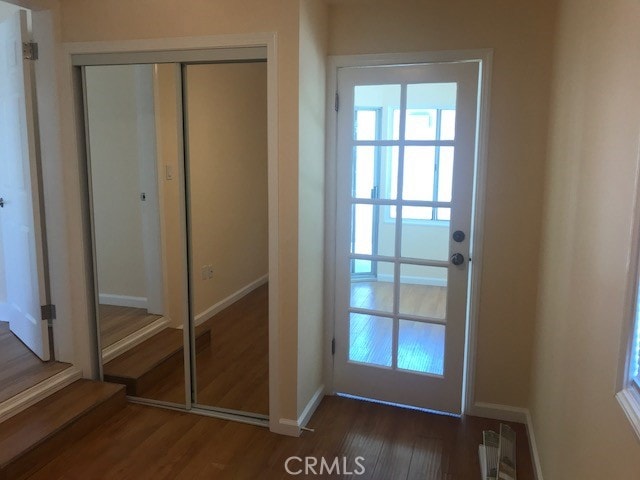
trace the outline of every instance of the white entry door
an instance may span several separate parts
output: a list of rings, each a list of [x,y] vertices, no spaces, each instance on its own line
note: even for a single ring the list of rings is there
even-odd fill
[[[40,208],[38,172],[36,154],[30,60],[23,60],[22,44],[29,41],[28,37],[25,11],[0,23],[0,199],[0,291],[0,321],[8,321],[12,332],[42,360],[49,360],[50,355],[47,326],[47,322],[42,320],[41,308],[46,302],[43,261],[42,234],[40,219]]]
[[[466,321],[477,118],[479,64],[474,62],[400,66],[340,68],[338,74],[339,91],[336,253],[336,297],[334,387],[335,391],[379,400],[454,413],[461,413]]]

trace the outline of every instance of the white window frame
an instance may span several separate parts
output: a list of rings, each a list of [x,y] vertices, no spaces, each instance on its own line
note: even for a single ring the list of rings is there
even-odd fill
[[[625,309],[626,317],[622,330],[621,351],[616,398],[628,419],[638,439],[640,440],[640,374],[633,375],[634,364],[638,361],[636,340],[640,326],[640,192],[640,176],[636,176],[635,183],[635,195],[633,213],[633,227],[631,235],[631,246],[628,261],[628,276]],[[636,172],[640,172],[640,151],[639,153],[636,166]]]
[[[402,222],[405,224],[410,224],[432,226],[449,227],[450,220],[438,219],[437,216],[438,207],[432,209],[432,218],[403,217]],[[433,198],[436,199],[439,188],[438,167],[439,150],[442,146],[436,145],[436,159],[434,163],[434,179],[433,183],[434,187]],[[392,133],[395,129],[395,114],[401,110],[398,108],[391,108],[388,117],[388,128]],[[386,181],[385,189],[391,192],[392,169],[391,165],[393,161],[386,165],[385,183]],[[384,216],[385,223],[396,223],[397,217],[391,214],[393,206],[386,206]],[[412,110],[436,110],[437,115],[440,119],[443,111],[457,111],[454,109],[426,109],[421,108]],[[440,132],[437,128],[436,140],[441,141]]]

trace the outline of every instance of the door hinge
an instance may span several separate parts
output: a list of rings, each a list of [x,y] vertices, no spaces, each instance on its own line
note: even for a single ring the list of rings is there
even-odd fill
[[[38,60],[38,44],[33,42],[24,42],[22,48],[23,54],[23,58],[27,60]]]
[[[337,91],[335,94],[335,111],[338,112],[339,110],[339,95]]]
[[[333,338],[331,344],[331,351],[332,355],[335,355],[335,338]]]
[[[56,306],[52,304],[47,304],[49,305],[45,305],[41,306],[41,314],[42,320],[48,320],[50,324],[55,318],[56,320]]]

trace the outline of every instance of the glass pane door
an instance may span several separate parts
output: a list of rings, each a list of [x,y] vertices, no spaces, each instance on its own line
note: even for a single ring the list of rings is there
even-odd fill
[[[341,102],[345,107],[338,115],[338,134],[339,208],[338,248],[349,224],[350,247],[338,253],[335,383],[336,390],[367,397],[449,411],[459,411],[460,401],[467,287],[471,201],[474,154],[478,65],[443,65],[343,69],[339,75]],[[465,240],[458,242],[451,237],[455,229],[465,233]],[[456,252],[463,260],[453,265],[451,258]]]

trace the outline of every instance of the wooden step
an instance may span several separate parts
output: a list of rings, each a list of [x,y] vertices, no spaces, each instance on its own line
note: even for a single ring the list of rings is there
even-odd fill
[[[172,328],[167,328],[123,354],[108,362],[104,366],[104,381],[125,384],[127,395],[132,396],[143,397],[146,391],[154,386],[174,370],[183,368],[183,330]],[[200,352],[211,343],[211,333],[209,328],[198,328],[196,335],[196,352]]]
[[[6,421],[0,424],[0,480],[20,480],[32,474],[62,452],[74,441],[82,437],[97,427],[126,405],[125,389],[120,385],[81,379],[39,402]]]

